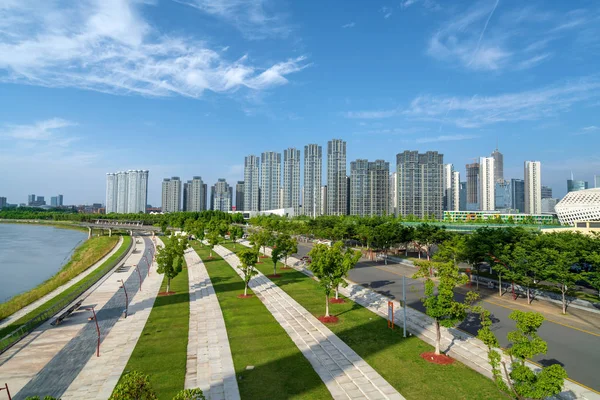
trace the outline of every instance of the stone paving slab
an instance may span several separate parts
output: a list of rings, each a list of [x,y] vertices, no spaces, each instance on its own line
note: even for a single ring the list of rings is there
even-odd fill
[[[80,281],[94,271],[115,253],[119,250],[123,242],[123,238],[119,236],[119,240],[115,247],[105,256],[97,262],[75,277],[42,297],[13,314],[9,316],[0,322],[0,329],[3,328],[44,304]]]
[[[62,400],[93,399],[108,399],[116,386],[135,347],[152,310],[154,302],[164,277],[156,272],[157,264],[153,263],[150,270],[150,275],[144,279],[141,292],[137,292],[129,305],[127,318],[121,318],[102,342],[100,357],[91,357],[85,366],[61,398]],[[162,242],[158,239],[158,247],[162,246]],[[146,262],[142,260],[142,265]]]
[[[259,272],[251,281],[250,287],[288,334],[313,367],[326,385],[334,399],[405,399],[366,362],[322,323],[265,276]],[[216,246],[215,251],[225,259],[236,271],[242,277],[242,272],[238,267],[240,263],[237,256],[222,246]]]
[[[185,388],[200,388],[208,400],[239,400],[240,396],[226,328],[219,302],[204,264],[196,252],[192,249],[188,249],[185,254],[189,279],[190,307],[189,333],[185,383]]]
[[[478,339],[457,329],[442,327],[441,349],[471,368],[488,377],[492,377],[491,368],[488,361],[488,348]],[[370,289],[347,280],[348,284],[346,288],[340,288],[339,292],[350,299],[382,317],[387,319],[388,315],[387,303],[392,300],[394,304],[394,322],[396,326],[403,327],[404,312],[399,301],[391,299]],[[433,319],[423,313],[409,307],[407,311],[407,331],[413,334],[431,345],[435,345],[435,329]],[[579,399],[588,400],[600,400],[600,395],[570,380],[565,380],[563,391],[556,398],[567,400]],[[287,265],[310,277],[314,277],[311,271],[305,268],[302,261],[294,257],[288,257]],[[239,242],[245,246],[251,247],[248,241]],[[535,370],[539,368],[533,364],[529,363],[530,368]],[[267,248],[265,254],[270,255],[271,249]],[[505,355],[505,361],[510,362]]]
[[[137,263],[142,256],[141,252],[131,253],[120,265],[127,267],[121,273],[117,267],[98,283],[87,296],[82,306],[57,326],[51,325],[52,320],[47,321],[5,353],[0,356],[0,379],[7,383],[15,400],[21,399],[31,395],[53,395],[59,398],[79,372],[78,365],[82,365],[95,353],[96,341],[96,328],[88,319],[92,313],[84,308],[94,305],[103,335],[112,327],[106,325],[111,321],[103,319],[105,314],[120,313],[124,299],[114,299],[121,285],[115,281],[122,278],[133,295],[140,280],[132,265]],[[112,310],[114,303],[122,305]],[[39,387],[42,393],[37,393]],[[90,352],[85,354],[84,349]]]

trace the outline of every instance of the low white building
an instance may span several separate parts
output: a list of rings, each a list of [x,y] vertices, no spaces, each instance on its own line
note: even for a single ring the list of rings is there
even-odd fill
[[[570,192],[555,206],[556,213],[561,224],[566,224],[574,226],[576,221],[600,221],[600,188],[594,188],[592,189],[588,189]]]

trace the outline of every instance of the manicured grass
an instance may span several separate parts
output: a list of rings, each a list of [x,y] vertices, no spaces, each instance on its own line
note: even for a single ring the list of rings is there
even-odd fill
[[[9,316],[59,287],[78,275],[95,263],[111,251],[118,242],[119,238],[115,236],[111,237],[105,236],[93,237],[84,242],[75,250],[68,263],[63,266],[56,274],[36,287],[27,292],[17,295],[6,302],[0,304],[0,320]]]
[[[392,330],[387,327],[387,321],[358,304],[347,299],[345,304],[330,304],[330,313],[339,317],[340,323],[327,325],[330,329],[364,359],[407,399],[505,399],[491,380],[458,362],[445,366],[428,363],[421,358],[420,354],[427,351],[432,351],[433,347],[415,337],[403,338],[401,327]],[[282,269],[278,268],[278,273],[282,276],[271,280],[315,316],[325,315],[324,293],[316,281],[293,269]],[[270,258],[257,265],[257,269],[266,274],[273,274],[273,265]],[[224,246],[233,251],[232,243]],[[238,250],[243,247],[238,245]]]
[[[177,293],[167,296],[157,296],[154,302],[152,310],[134,350],[124,370],[124,374],[130,371],[136,371],[149,375],[152,386],[159,399],[172,399],[178,391],[184,389],[186,368],[189,322],[189,296],[188,273],[185,267],[171,282],[170,290]],[[168,279],[164,278],[159,292],[165,292]],[[160,238],[164,241],[169,239]]]
[[[209,259],[209,247],[201,247],[197,242],[193,242],[193,246],[204,262],[208,271],[222,310],[226,326],[240,392],[242,399],[331,399],[331,395],[308,361],[293,342],[285,331],[257,297],[241,299],[236,296],[244,292],[244,283],[227,262],[213,252],[214,259]],[[254,370],[246,370],[246,366],[254,366]]]
[[[33,310],[4,328],[0,329],[0,338],[2,338],[20,327],[31,319],[35,317],[43,311],[58,303],[69,296],[83,285],[99,277],[104,272],[103,270],[111,263],[117,259],[128,250],[131,239],[129,236],[124,236],[122,245],[114,254],[87,276],[77,283]]]

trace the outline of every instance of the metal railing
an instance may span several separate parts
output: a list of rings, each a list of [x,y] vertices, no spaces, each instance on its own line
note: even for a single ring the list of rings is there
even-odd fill
[[[73,292],[55,304],[47,308],[32,318],[4,337],[0,339],[0,354],[2,354],[42,324],[58,313],[67,306],[73,302],[90,288],[98,282],[127,256],[134,245],[135,241],[133,236],[128,247],[119,257],[108,264],[94,278],[79,284]]]

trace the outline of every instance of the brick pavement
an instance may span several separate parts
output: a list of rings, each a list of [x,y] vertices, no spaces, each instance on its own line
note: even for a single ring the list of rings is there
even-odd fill
[[[317,373],[326,385],[334,399],[405,399],[399,393],[366,362],[322,323],[271,281],[259,272],[250,282],[250,287],[288,334],[311,364]],[[241,277],[241,271],[238,267],[239,261],[238,256],[221,246],[216,246],[215,251],[225,259]]]
[[[185,388],[200,388],[208,400],[235,400],[240,398],[227,332],[220,306],[209,276],[204,264],[196,252],[192,249],[188,249],[185,254],[189,279],[190,311],[188,354],[186,369]]]

